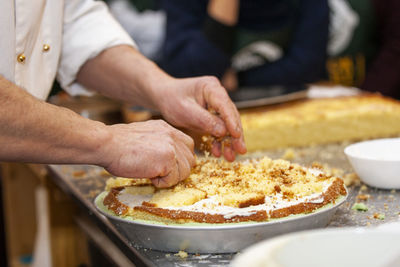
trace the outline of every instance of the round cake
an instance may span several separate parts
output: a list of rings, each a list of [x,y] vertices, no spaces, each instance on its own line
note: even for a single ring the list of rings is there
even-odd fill
[[[215,224],[245,222],[262,222],[298,214],[310,213],[329,204],[333,203],[342,196],[346,196],[347,192],[342,179],[324,174],[319,168],[308,168],[282,160],[275,160],[265,157],[263,158],[231,163],[213,158],[206,158],[198,159],[196,165],[187,179],[170,188],[164,189],[155,188],[148,179],[111,178],[107,181],[106,194],[102,203],[117,216],[154,222],[182,224],[189,223],[210,223]]]

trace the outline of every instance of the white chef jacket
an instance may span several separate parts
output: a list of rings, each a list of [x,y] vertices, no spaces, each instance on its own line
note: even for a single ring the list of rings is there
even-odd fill
[[[107,8],[103,2],[88,0],[0,0],[0,74],[24,89],[39,99],[46,99],[51,89],[55,76],[64,89],[73,95],[89,93],[83,87],[76,83],[76,76],[79,70],[87,60],[96,56],[103,50],[116,45],[125,44],[135,46],[132,40],[128,35],[109,13]]]

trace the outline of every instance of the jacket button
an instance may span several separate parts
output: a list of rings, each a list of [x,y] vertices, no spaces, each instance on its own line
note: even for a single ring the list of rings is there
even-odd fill
[[[22,53],[17,56],[17,61],[20,63],[24,63],[26,58],[24,54],[25,53]]]
[[[43,46],[43,50],[44,52],[48,52],[50,50],[50,46],[48,44],[44,44]]]

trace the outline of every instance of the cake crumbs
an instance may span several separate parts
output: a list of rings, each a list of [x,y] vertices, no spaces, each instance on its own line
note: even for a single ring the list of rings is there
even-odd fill
[[[342,177],[344,181],[344,182],[347,187],[355,185],[360,185],[361,182],[357,174],[353,172],[353,173],[346,174]]]
[[[373,218],[381,220],[384,220],[385,218],[385,214],[378,213],[374,213]]]
[[[284,159],[289,160],[293,160],[296,156],[296,154],[294,150],[295,149],[289,148],[287,149],[286,149],[282,157]]]
[[[82,170],[78,170],[80,171],[75,171],[71,174],[76,178],[81,178],[85,176],[86,175],[86,171]]]
[[[358,194],[356,198],[359,200],[366,201],[371,197],[369,194],[368,194],[360,194],[359,196]]]
[[[368,222],[366,224],[367,227],[371,226],[371,224],[372,223]]]
[[[184,259],[188,257],[188,253],[184,251],[181,250],[177,253],[173,255],[178,256],[181,258]]]
[[[99,194],[101,190],[95,189],[97,190],[90,190],[88,194],[86,195],[90,198],[93,198]]]
[[[360,189],[360,191],[364,191],[368,190],[368,187],[366,185],[362,185]]]
[[[368,209],[367,205],[363,204],[365,203],[356,202],[358,203],[354,203],[353,207],[352,205],[352,210],[362,211],[366,212],[364,211],[368,211]]]

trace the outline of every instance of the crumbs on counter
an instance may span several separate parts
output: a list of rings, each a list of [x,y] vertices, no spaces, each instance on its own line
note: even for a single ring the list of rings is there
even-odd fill
[[[370,199],[371,196],[368,194],[360,194],[356,196],[357,200],[366,201],[369,199]]]
[[[362,185],[360,189],[360,191],[367,191],[368,189],[369,188],[365,185]]]
[[[184,259],[188,257],[188,253],[184,251],[181,250],[177,253],[173,255],[178,256],[181,258]]]
[[[357,174],[353,172],[352,173],[344,174],[342,177],[342,178],[344,182],[347,187],[354,185],[356,186],[361,184],[361,182]]]
[[[368,211],[368,209],[367,205],[363,204],[365,203],[356,202],[358,203],[354,203],[353,207],[352,205],[352,210],[363,211]]]
[[[284,154],[282,156],[283,159],[289,160],[293,160],[296,156],[296,154],[293,148],[287,148],[284,152]]]
[[[85,176],[86,175],[86,171],[84,170],[78,170],[80,171],[75,171],[72,173],[73,177],[77,178],[81,178]]]
[[[384,220],[385,218],[385,214],[379,213],[374,213],[373,218],[375,219]]]
[[[102,190],[96,189],[94,190],[90,190],[88,194],[87,193],[87,197],[92,198],[96,197],[101,191]]]

